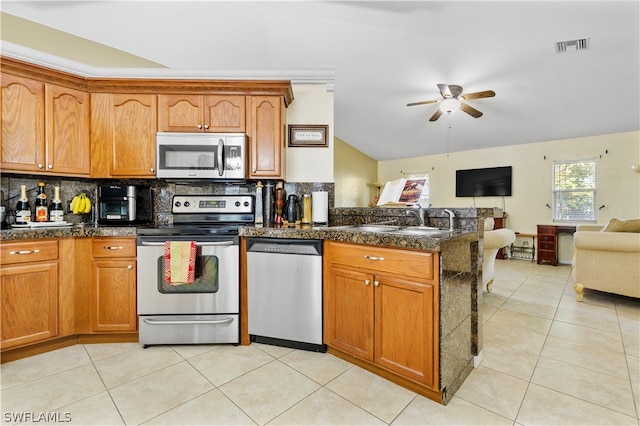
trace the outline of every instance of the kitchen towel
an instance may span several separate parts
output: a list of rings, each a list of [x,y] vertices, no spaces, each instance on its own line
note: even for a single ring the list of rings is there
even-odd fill
[[[164,257],[165,262],[164,267],[165,281],[172,285],[192,284],[195,280],[195,261],[197,249],[195,241],[165,241],[164,248]]]
[[[328,223],[328,192],[324,191],[313,191],[312,194],[312,219],[313,223]]]

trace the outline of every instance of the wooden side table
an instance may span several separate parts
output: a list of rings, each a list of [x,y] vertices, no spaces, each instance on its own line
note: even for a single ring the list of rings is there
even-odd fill
[[[558,235],[564,233],[570,233],[572,234],[576,232],[576,227],[569,225],[539,225],[537,227],[538,244],[537,249],[538,253],[537,264],[544,262],[550,262],[553,266],[557,266],[557,261]]]

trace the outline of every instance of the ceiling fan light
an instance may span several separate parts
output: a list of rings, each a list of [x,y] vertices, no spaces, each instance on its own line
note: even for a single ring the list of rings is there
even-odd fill
[[[460,109],[460,101],[456,98],[447,98],[442,101],[440,105],[440,110],[444,113],[451,113],[456,111]]]

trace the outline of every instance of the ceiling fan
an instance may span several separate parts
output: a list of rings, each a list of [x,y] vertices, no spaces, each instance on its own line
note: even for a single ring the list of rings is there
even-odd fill
[[[443,99],[408,103],[407,106],[412,106],[436,103],[441,103],[440,107],[431,117],[428,121],[436,121],[444,112],[449,113],[456,111],[459,109],[465,112],[475,118],[479,118],[483,115],[480,111],[463,102],[465,101],[483,98],[495,97],[495,92],[491,90],[477,92],[466,94],[462,94],[463,88],[458,85],[437,84]]]

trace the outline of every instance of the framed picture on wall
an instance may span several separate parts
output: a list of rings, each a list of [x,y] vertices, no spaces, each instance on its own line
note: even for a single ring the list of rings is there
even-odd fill
[[[288,125],[288,147],[328,147],[328,125]]]

